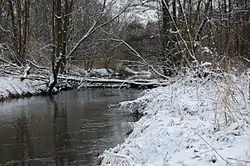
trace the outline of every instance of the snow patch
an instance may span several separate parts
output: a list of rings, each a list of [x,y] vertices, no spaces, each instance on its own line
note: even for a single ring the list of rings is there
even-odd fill
[[[1,76],[0,79],[1,84],[0,85],[0,99],[8,98],[9,96],[14,95],[19,95],[32,94],[39,93],[46,90],[47,87],[46,86],[43,82],[39,81],[24,80],[22,81],[21,82],[20,78],[12,76],[5,77]]]
[[[89,72],[90,77],[92,75],[102,77],[110,77],[112,75],[118,75],[120,74],[111,69],[102,68],[98,69],[93,68],[93,70],[92,68]]]

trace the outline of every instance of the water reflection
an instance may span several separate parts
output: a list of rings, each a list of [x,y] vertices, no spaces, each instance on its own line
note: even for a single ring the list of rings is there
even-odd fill
[[[67,112],[67,111],[64,106],[60,111],[58,108],[58,104],[54,98],[52,96],[51,101],[53,104],[54,117],[53,121],[54,139],[54,153],[56,166],[60,166],[65,164],[64,163],[72,162],[71,156],[73,156],[74,155],[70,155],[70,135],[68,132]]]
[[[16,127],[16,142],[18,147],[19,145],[20,150],[19,154],[22,161],[21,160],[22,165],[25,165],[25,160],[27,160],[27,157],[33,158],[32,146],[31,141],[31,137],[32,137],[29,131],[29,126],[28,128],[29,123],[26,115],[23,111],[20,117],[21,118],[17,118]]]
[[[115,103],[120,101],[133,99],[137,96],[139,91],[119,91],[111,92],[107,90],[86,90],[84,91],[70,91],[61,93],[53,98],[43,97],[35,97],[27,99],[15,100],[4,103],[0,103],[0,165],[23,165],[27,166],[48,165],[54,165],[58,166],[67,165],[95,165],[98,153],[123,141],[126,133],[129,130],[128,121],[133,121],[132,117],[118,112],[114,110],[105,111],[108,104]]]

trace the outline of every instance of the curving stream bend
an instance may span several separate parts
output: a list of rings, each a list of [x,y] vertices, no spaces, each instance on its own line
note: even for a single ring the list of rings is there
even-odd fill
[[[135,99],[141,91],[131,89],[118,91],[119,90],[101,89],[78,90],[62,92],[55,96],[52,101],[49,97],[41,96],[15,100],[0,103],[0,166],[3,165],[17,166],[21,165],[34,166],[61,166],[66,165],[87,166],[96,165],[98,154],[111,147],[123,142],[126,135],[130,128],[128,122],[134,121],[133,117],[115,110],[115,108],[111,109],[107,109],[108,104],[115,104],[122,101]]]

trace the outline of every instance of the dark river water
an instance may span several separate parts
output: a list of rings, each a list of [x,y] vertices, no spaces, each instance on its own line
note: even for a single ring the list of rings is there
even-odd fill
[[[94,89],[78,91],[76,90],[62,92],[55,96],[53,100],[48,97],[35,97],[9,101],[0,104],[0,166],[8,165],[19,166],[49,166],[78,165],[87,166],[96,165],[98,154],[111,147],[123,142],[126,134],[130,129],[128,122],[134,121],[134,118],[124,113],[118,112],[115,108],[109,109],[106,107],[110,104],[115,104],[121,101],[135,99],[141,91],[134,90],[107,90]]]

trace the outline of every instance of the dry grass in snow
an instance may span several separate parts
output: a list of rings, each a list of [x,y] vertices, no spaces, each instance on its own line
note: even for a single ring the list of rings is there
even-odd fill
[[[250,165],[250,129],[249,125],[250,115],[248,97],[249,99],[249,77],[245,74],[238,77],[228,74],[218,78],[210,78],[210,80],[205,80],[195,79],[191,76],[187,76],[180,78],[174,83],[169,86],[156,88],[148,91],[141,97],[136,100],[121,103],[121,111],[139,112],[144,115],[139,121],[134,123],[134,130],[128,137],[123,144],[119,145],[112,149],[105,151],[101,157],[103,166],[114,166],[116,165],[127,166],[206,166],[210,165],[217,166],[245,166]]]

